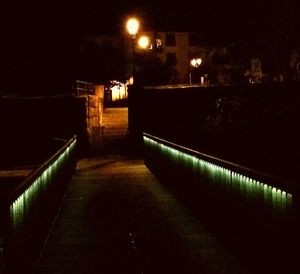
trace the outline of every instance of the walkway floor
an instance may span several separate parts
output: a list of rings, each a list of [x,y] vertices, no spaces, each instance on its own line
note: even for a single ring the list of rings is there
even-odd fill
[[[202,224],[199,219],[193,217],[190,213],[165,186],[160,183],[145,166],[142,157],[138,157],[124,148],[120,154],[115,151],[94,157],[80,160],[77,166],[77,170],[70,183],[62,208],[41,259],[36,268],[35,274],[81,274],[85,273],[112,274],[197,274],[216,273],[221,274],[246,273],[238,263]],[[126,115],[127,109],[108,110],[117,111]]]

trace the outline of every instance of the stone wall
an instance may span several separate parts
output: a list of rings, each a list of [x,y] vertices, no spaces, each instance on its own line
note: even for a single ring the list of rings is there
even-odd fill
[[[104,90],[103,86],[97,86],[96,89],[95,94],[97,95],[89,95],[85,96],[86,100],[86,120],[88,137],[89,149],[89,153],[96,153],[99,149],[102,133],[102,120],[103,108]]]

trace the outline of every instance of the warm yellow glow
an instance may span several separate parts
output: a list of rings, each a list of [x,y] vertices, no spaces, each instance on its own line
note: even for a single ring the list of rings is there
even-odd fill
[[[135,18],[130,18],[127,22],[126,26],[127,30],[130,35],[135,36],[137,34],[139,27],[139,21]]]
[[[192,63],[190,64],[194,67],[197,67],[201,65],[202,61],[202,59],[200,58],[193,58],[190,63]]]
[[[145,36],[141,36],[138,41],[138,44],[140,48],[145,49],[149,47],[150,42],[149,37]]]
[[[125,99],[127,98],[127,86],[121,83],[117,84],[115,86],[111,87],[112,97],[112,101],[115,101]]]
[[[134,81],[134,80],[133,76],[131,76],[128,81],[127,84],[129,85],[133,85]]]

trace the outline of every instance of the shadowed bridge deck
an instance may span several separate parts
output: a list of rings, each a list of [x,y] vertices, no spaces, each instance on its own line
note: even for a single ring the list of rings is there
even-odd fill
[[[70,183],[66,196],[50,237],[43,251],[42,256],[35,269],[35,274],[76,273],[103,273],[107,274],[126,273],[178,274],[185,273],[249,273],[241,263],[231,255],[229,251],[209,232],[199,219],[194,217],[189,211],[145,166],[141,155],[133,151],[126,137],[127,117],[127,108],[118,108],[114,109],[106,109],[104,113],[103,154],[98,156],[79,160],[77,169]]]

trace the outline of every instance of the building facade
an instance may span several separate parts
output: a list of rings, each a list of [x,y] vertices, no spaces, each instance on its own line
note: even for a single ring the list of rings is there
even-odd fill
[[[163,63],[167,63],[174,67],[177,73],[176,78],[171,79],[171,84],[174,83],[186,84],[190,83],[191,63],[190,63],[193,58],[201,58],[205,63],[205,57],[207,54],[207,50],[201,42],[201,37],[199,33],[179,32],[144,32],[139,35],[147,35],[150,39],[150,44],[147,50],[155,51],[154,53]],[[138,43],[135,43],[137,52],[145,49],[138,49]]]
[[[164,66],[168,71],[168,76],[158,84],[198,84],[202,83],[209,84],[224,84],[232,82],[232,68],[236,68],[232,59],[230,50],[222,46],[212,46],[205,43],[199,33],[191,32],[159,32],[141,31],[134,38],[125,32],[121,35],[111,35],[90,37],[86,40],[95,43],[102,49],[114,48],[114,51],[122,55],[122,61],[118,59],[110,61],[108,54],[101,54],[108,59],[105,68],[122,66],[124,69],[124,75],[123,79],[130,79],[134,71],[137,74],[143,70],[151,62],[155,59],[160,60],[160,66]],[[159,76],[160,71],[152,67],[152,71],[146,69],[143,76],[151,74],[154,78]],[[146,36],[149,40],[149,44],[145,47],[141,48],[139,45],[139,39]],[[196,58],[201,59],[201,63],[196,68],[192,66],[191,60]],[[110,79],[113,80],[121,80],[119,79]],[[116,62],[113,66],[112,62]]]
[[[137,59],[142,54],[146,51],[154,56],[159,58],[163,64],[167,64],[173,68],[174,72],[173,76],[170,80],[169,84],[186,84],[190,83],[190,74],[192,69],[190,61],[194,58],[201,58],[204,63],[206,60],[207,50],[201,42],[201,37],[199,33],[179,32],[140,32],[134,40],[128,35],[126,33],[120,36],[111,36],[107,35],[103,36],[88,37],[85,41],[91,41],[99,45],[100,47],[107,44],[117,49],[123,54],[126,61],[124,65],[128,76],[131,75],[133,70],[132,63],[133,58]],[[138,39],[143,36],[147,36],[149,39],[149,47],[141,49],[138,44]],[[132,57],[135,53],[136,57]]]

